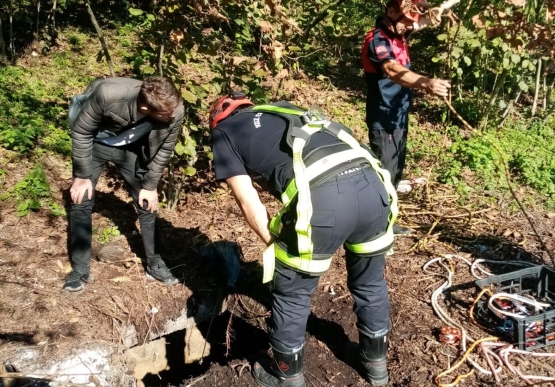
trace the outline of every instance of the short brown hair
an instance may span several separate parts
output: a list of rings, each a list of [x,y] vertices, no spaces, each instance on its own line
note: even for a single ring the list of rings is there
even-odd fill
[[[152,76],[144,79],[138,95],[138,100],[139,104],[146,105],[150,110],[158,112],[163,111],[163,112],[174,111],[182,101],[182,99],[179,92],[172,81],[164,77],[158,76]]]

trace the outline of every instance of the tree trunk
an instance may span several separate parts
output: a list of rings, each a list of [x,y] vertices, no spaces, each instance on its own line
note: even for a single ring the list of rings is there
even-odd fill
[[[47,24],[51,22],[52,24],[52,30],[56,31],[56,23],[55,19],[57,7],[57,0],[53,0],[53,5],[49,15],[48,14],[47,20]]]
[[[52,16],[52,25],[54,32],[56,29],[56,20],[55,20],[57,9],[57,0],[55,0],[53,1]]]
[[[163,64],[164,46],[164,42],[162,42],[160,46],[158,61],[158,63],[159,75],[161,76],[165,75],[163,73]]]
[[[6,52],[5,42],[3,37],[2,26],[2,19],[0,16],[0,65],[4,65],[8,63]]]
[[[112,77],[115,77],[115,72],[112,63],[111,59],[105,39],[101,29],[97,21],[93,11],[90,4],[90,0],[85,0],[85,4],[93,25],[94,26],[102,46],[107,63],[111,73]]]
[[[545,107],[546,109],[549,108],[550,103],[551,105],[553,94],[553,90],[555,86],[555,75],[552,80],[550,85],[547,88],[545,92],[546,94],[546,103]]]
[[[40,17],[41,1],[39,0],[37,2],[37,11],[36,28],[36,37],[39,38],[40,22]]]
[[[548,106],[548,95],[549,89],[548,91],[547,81],[548,73],[546,72],[543,78],[543,93],[544,91],[543,99],[543,103],[542,110],[546,110]],[[545,69],[547,65],[547,60],[543,68]]]
[[[538,57],[537,73],[536,78],[535,91],[531,114],[533,116],[536,114],[538,98],[540,89],[541,77],[542,59]]]
[[[480,126],[483,130],[486,128],[488,121],[489,113],[494,105],[501,90],[505,82],[506,78],[509,73],[508,69],[503,69],[502,73],[498,76],[496,80],[490,97],[485,115],[482,120]]]
[[[13,33],[13,0],[10,0],[10,5],[9,10],[10,12],[9,17],[10,27],[9,31],[10,41],[10,57],[12,65],[15,65],[16,61],[14,46]]]
[[[518,89],[518,91],[513,99],[511,99],[507,107],[503,113],[502,117],[502,121],[500,122],[499,127],[502,127],[508,117],[510,112],[512,111],[514,106],[518,101],[521,95],[522,91],[521,89]]]

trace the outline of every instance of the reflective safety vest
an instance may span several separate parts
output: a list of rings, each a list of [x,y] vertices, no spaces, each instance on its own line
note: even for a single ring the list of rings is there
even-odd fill
[[[298,243],[298,256],[293,256],[280,247],[278,243],[274,243],[267,248],[263,255],[264,276],[263,283],[272,281],[275,268],[275,258],[284,264],[301,272],[313,275],[323,274],[330,268],[332,256],[321,259],[313,259],[313,247],[310,221],[313,212],[310,192],[311,188],[351,166],[358,166],[363,163],[368,163],[376,171],[387,191],[390,205],[390,212],[386,231],[369,241],[356,244],[345,244],[348,249],[355,253],[373,256],[385,253],[391,248],[394,238],[392,227],[398,213],[396,189],[392,185],[389,172],[381,168],[378,160],[352,136],[351,131],[343,125],[328,120],[317,113],[273,104],[257,106],[248,110],[274,114],[284,118],[288,124],[287,133],[287,142],[292,147],[294,177],[280,197],[284,207],[270,222],[270,230],[276,237],[279,235],[282,216],[291,209],[291,203],[297,198],[296,212],[297,218],[295,226]],[[337,137],[345,144],[334,152],[331,147],[323,157],[318,152],[319,148],[313,151],[303,159],[302,152],[311,135],[319,131],[323,131]]]

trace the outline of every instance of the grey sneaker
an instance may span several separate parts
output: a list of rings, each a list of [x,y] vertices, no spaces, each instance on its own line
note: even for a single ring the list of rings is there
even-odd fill
[[[84,284],[89,282],[90,276],[88,272],[84,273],[79,272],[74,269],[67,275],[65,285],[64,283],[63,290],[72,292],[76,292],[81,290],[84,288]]]
[[[176,284],[180,282],[171,272],[165,263],[161,260],[157,260],[157,261],[151,264],[147,264],[146,271],[146,275],[148,279],[154,279],[166,285],[172,285]]]

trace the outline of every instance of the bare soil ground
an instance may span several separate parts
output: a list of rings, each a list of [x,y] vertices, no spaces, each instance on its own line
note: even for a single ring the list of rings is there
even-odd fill
[[[23,347],[41,348],[44,357],[55,356],[67,346],[94,341],[118,343],[123,347],[126,326],[135,325],[139,343],[146,342],[153,332],[162,333],[165,321],[178,317],[183,309],[193,310],[203,303],[209,303],[223,296],[221,270],[217,263],[201,259],[197,252],[199,247],[221,240],[236,241],[243,251],[242,274],[234,293],[228,297],[227,312],[201,325],[201,330],[211,345],[211,354],[203,363],[183,366],[183,332],[168,336],[170,369],[157,375],[147,375],[143,380],[147,386],[186,385],[194,380],[196,386],[256,386],[248,369],[254,360],[268,351],[265,326],[270,297],[270,289],[261,284],[260,243],[246,224],[227,189],[214,183],[210,172],[202,172],[197,180],[191,181],[182,204],[176,212],[159,211],[165,255],[184,285],[166,287],[146,280],[140,258],[144,256],[133,207],[119,179],[109,167],[98,186],[94,219],[96,240],[102,240],[104,229],[117,226],[122,235],[115,240],[126,249],[119,262],[106,263],[92,260],[94,281],[78,294],[62,292],[61,287],[69,266],[67,251],[67,219],[39,212],[18,219],[10,201],[0,202],[0,358],[8,362],[15,349]],[[458,251],[476,258],[519,259],[548,262],[523,216],[513,214],[495,205],[465,209],[456,204],[456,196],[443,186],[431,186],[429,196],[423,187],[402,199],[402,222],[416,228],[414,236],[398,238],[394,255],[389,257],[386,275],[390,290],[392,330],[389,354],[392,386],[430,386],[434,376],[446,369],[460,356],[460,348],[439,343],[437,333],[442,324],[430,306],[430,294],[444,281],[441,277],[425,275],[421,268],[434,254]],[[357,340],[353,303],[348,293],[342,252],[337,253],[331,270],[323,277],[314,297],[306,337],[306,376],[310,386],[361,386],[365,384],[355,371],[343,362],[342,346],[350,340]],[[54,196],[66,201],[70,182],[61,160],[41,160],[49,179]],[[469,327],[468,308],[477,292],[471,287],[443,303],[453,317]],[[553,250],[555,221],[533,211],[532,216],[544,239]],[[29,166],[7,162],[3,166],[9,177],[5,184],[6,190],[23,176]],[[456,285],[473,281],[468,267],[457,266]],[[472,375],[464,384],[472,386],[492,385],[491,379]],[[540,366],[529,363],[523,370],[547,374]],[[276,212],[280,204],[264,195],[271,212]],[[520,385],[504,374],[503,386]],[[444,214],[443,221],[435,224],[438,212]]]

